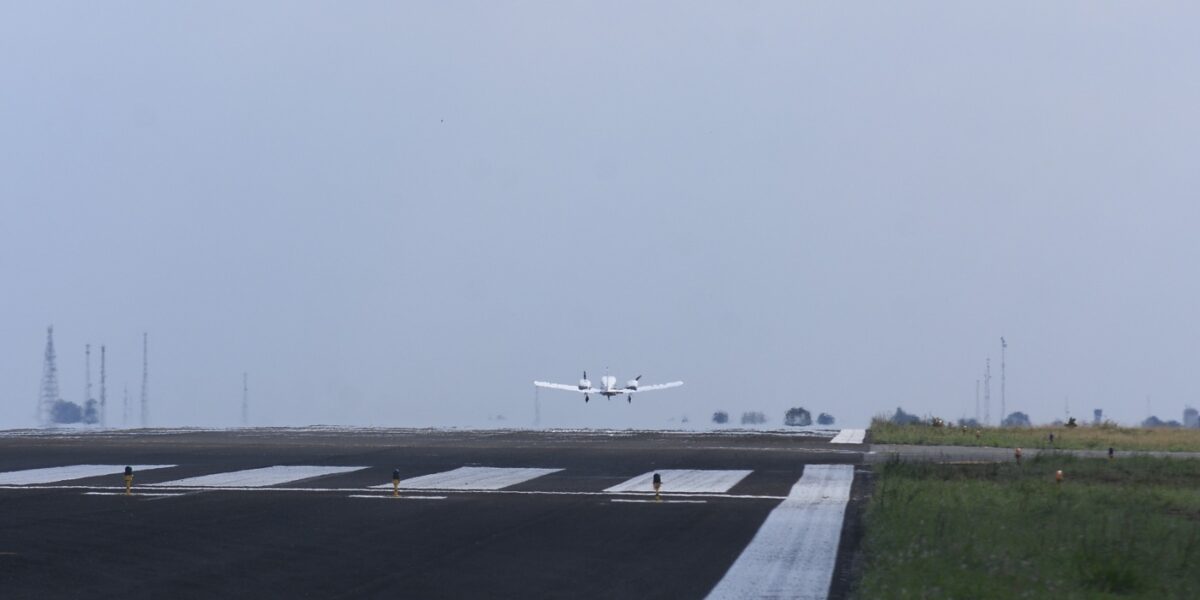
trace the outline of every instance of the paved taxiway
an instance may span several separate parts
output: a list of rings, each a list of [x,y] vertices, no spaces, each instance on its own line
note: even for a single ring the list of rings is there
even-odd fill
[[[833,584],[816,583],[838,597],[845,593],[859,533],[857,519],[868,481],[853,465],[863,462],[865,446],[828,443],[835,432],[816,437],[770,434],[692,434],[645,432],[581,432],[366,430],[255,430],[159,431],[0,436],[0,585],[5,597],[443,597],[704,598],[721,582],[717,596],[732,597],[746,588],[746,573],[797,559],[799,549],[772,562],[777,543],[796,543],[798,511],[826,479],[845,478],[847,526],[825,524],[804,534],[822,537]],[[135,464],[134,497],[123,496],[120,467]],[[656,471],[664,477],[662,502],[655,501],[648,483]],[[400,471],[401,498],[391,498],[393,469]],[[834,512],[815,508],[827,523]]]

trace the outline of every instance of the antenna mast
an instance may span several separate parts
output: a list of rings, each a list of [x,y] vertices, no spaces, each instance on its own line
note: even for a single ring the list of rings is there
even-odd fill
[[[100,424],[102,427],[106,426],[106,349],[104,345],[101,345],[100,374]]]
[[[140,400],[141,404],[141,423],[142,427],[147,427],[149,422],[148,389],[148,334],[144,332],[143,337],[143,375]]]
[[[975,383],[975,406],[974,417],[976,422],[978,423],[980,418],[980,381],[978,378]]]
[[[242,415],[242,425],[247,427],[248,423],[249,412],[248,389],[248,374],[244,372],[243,377]]]
[[[85,344],[85,392],[81,407],[86,411],[88,404],[92,398],[92,385],[90,367],[90,344]]]
[[[984,423],[990,425],[990,381],[991,377],[990,372],[990,357],[986,358],[984,380]]]
[[[540,401],[539,388],[535,386],[535,417],[534,428],[540,428]]]
[[[38,407],[38,415],[39,423],[43,426],[50,426],[53,422],[53,412],[55,403],[59,400],[60,395],[57,377],[56,360],[53,339],[53,326],[49,326],[47,330],[47,339],[44,356],[44,367]]]
[[[122,426],[128,426],[130,417],[130,407],[127,381],[123,385],[123,399],[122,422]]]
[[[1005,419],[1008,413],[1006,411],[1006,352],[1007,344],[1004,337],[1001,337],[1002,349],[1001,380],[1001,412],[1000,416],[1001,420]]]

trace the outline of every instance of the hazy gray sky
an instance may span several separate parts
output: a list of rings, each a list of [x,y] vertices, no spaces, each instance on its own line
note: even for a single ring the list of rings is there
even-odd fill
[[[975,381],[993,357],[993,416],[999,413],[999,337],[1009,339],[1008,407],[1047,420],[1100,407],[1126,423],[1154,413],[1177,419],[1185,404],[1200,405],[1195,371],[1200,345],[1197,225],[1200,221],[1200,10],[1195,3],[983,3],[607,2],[9,2],[0,11],[0,427],[34,424],[46,325],[55,325],[64,398],[81,399],[85,343],[109,345],[111,421],[118,423],[121,384],[138,396],[141,332],[150,332],[152,423],[218,425],[238,422],[242,371],[249,371],[256,424],[478,425],[501,413],[515,426],[533,423],[533,379],[573,382],[583,369],[651,382],[684,379],[686,387],[617,403],[542,391],[542,423],[551,426],[661,426],[684,415],[705,422],[714,410],[764,410],[777,425],[787,407],[801,405],[854,425],[895,407],[952,417],[973,414]]]

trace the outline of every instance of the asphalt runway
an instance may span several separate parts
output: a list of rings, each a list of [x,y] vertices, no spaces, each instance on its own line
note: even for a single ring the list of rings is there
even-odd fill
[[[803,516],[787,507],[845,493],[845,525],[827,523],[842,513],[821,507],[825,532],[805,529],[803,535],[832,539],[830,598],[844,597],[852,578],[861,528],[858,518],[870,484],[862,444],[829,444],[834,432],[819,436],[767,434],[551,431],[255,430],[94,432],[75,435],[0,434],[0,596],[7,598],[393,597],[414,598],[705,598],[717,587],[737,590],[759,562],[773,560],[772,541],[797,536],[786,528]],[[122,466],[137,465],[132,496],[123,495]],[[648,482],[655,471],[663,475],[662,500],[656,500]],[[799,485],[807,465],[844,465],[810,470],[817,484]],[[813,485],[845,479],[843,489],[835,493]],[[403,485],[399,497],[392,497],[392,471],[397,470]],[[754,550],[730,569],[754,539]]]

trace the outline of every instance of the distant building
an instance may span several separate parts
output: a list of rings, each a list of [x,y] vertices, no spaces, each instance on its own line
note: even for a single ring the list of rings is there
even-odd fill
[[[1183,426],[1190,428],[1200,428],[1200,411],[1191,407],[1186,407],[1183,413]]]
[[[1103,420],[1103,413],[1102,409],[1094,409],[1094,425],[1100,425]]]

